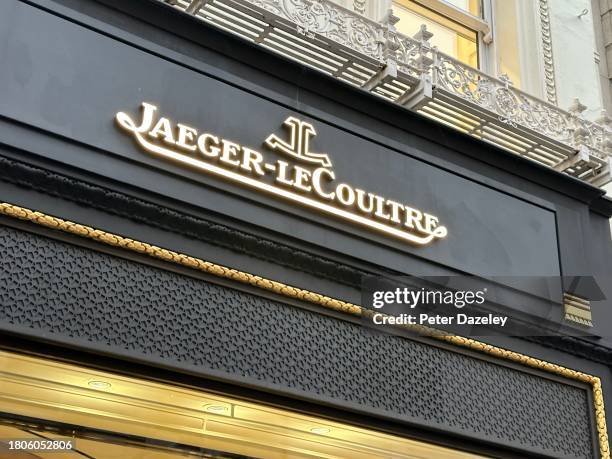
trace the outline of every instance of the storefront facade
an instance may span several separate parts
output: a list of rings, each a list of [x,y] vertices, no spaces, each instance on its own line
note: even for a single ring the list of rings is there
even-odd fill
[[[11,0],[0,4],[0,187],[1,303],[0,408],[4,437],[25,438],[24,426],[45,426],[59,436],[75,430],[84,452],[94,440],[117,446],[117,434],[135,448],[156,447],[156,454],[199,454],[203,457],[512,457],[586,458],[609,457],[604,403],[612,396],[611,376],[612,268],[609,221],[612,204],[598,188],[463,134],[205,24],[157,1]],[[508,312],[520,337],[410,336],[382,333],[364,327],[363,280],[373,276],[468,276],[488,279],[497,289],[489,308]],[[576,279],[590,278],[601,294],[589,297]]]

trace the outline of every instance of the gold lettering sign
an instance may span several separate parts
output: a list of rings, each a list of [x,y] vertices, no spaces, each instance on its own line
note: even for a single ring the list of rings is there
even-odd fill
[[[156,105],[142,102],[142,116],[138,125],[128,114],[121,112],[116,114],[115,119],[119,127],[132,134],[140,146],[149,153],[172,160],[215,176],[225,178],[249,188],[309,207],[318,211],[417,245],[424,245],[447,236],[447,228],[440,225],[437,217],[406,205],[342,182],[338,183],[328,154],[310,152],[310,141],[316,134],[315,126],[291,116],[283,122],[289,134],[287,141],[272,133],[265,141],[264,146],[269,152],[274,152],[284,159],[269,159],[260,151],[180,123],[173,124],[169,119],[159,116]]]

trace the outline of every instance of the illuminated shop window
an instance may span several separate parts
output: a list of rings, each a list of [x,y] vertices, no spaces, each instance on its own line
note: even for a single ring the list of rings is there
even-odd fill
[[[428,30],[434,34],[431,43],[444,53],[456,58],[460,61],[473,67],[478,67],[478,33],[474,30],[463,25],[432,9],[427,8],[411,0],[399,0],[394,3],[394,13],[400,19],[396,26],[398,31],[408,36],[412,36],[419,30],[421,25],[425,24]],[[474,0],[453,0],[445,3],[446,9],[451,4],[474,16],[479,14],[480,8],[479,2]]]
[[[481,456],[323,418],[218,394],[39,358],[0,351],[0,458],[82,459],[87,458],[122,459],[174,459],[182,457],[221,459],[293,459],[316,458],[358,459],[485,459]]]

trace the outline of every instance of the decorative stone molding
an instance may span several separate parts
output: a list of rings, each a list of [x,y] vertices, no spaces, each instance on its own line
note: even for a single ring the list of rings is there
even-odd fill
[[[544,67],[547,100],[551,103],[556,105],[558,103],[557,96],[553,52],[549,8],[549,4],[548,0],[539,0],[539,8],[542,48]]]
[[[353,0],[353,8],[356,13],[363,15],[365,15],[366,11],[366,0]]]
[[[568,293],[564,293],[564,304],[565,320],[587,327],[593,327],[592,318],[592,314],[590,306],[590,301],[586,299]]]
[[[215,0],[231,8],[225,13],[206,2],[199,3],[198,18],[227,30],[309,66],[450,126],[519,155],[598,186],[606,185],[612,178],[611,131],[608,126],[585,120],[577,113],[571,113],[558,107],[555,79],[548,0],[539,0],[546,83],[546,100],[531,95],[514,87],[508,79],[496,78],[441,52],[430,43],[431,33],[422,29],[413,38],[399,33],[394,26],[398,19],[390,9],[381,21],[374,21],[354,11],[327,0]],[[236,18],[232,10],[238,10],[253,17],[252,29],[247,30],[244,26],[249,17]],[[193,3],[181,0],[173,8],[186,12]],[[293,46],[286,44],[293,39]]]

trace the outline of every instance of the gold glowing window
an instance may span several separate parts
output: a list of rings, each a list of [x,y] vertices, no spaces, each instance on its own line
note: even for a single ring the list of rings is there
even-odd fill
[[[481,16],[481,0],[444,0],[448,3],[462,10],[475,16]]]
[[[61,453],[37,452],[35,457],[52,459],[94,457],[125,459],[169,459],[179,457],[234,458],[301,459],[311,458],[384,459],[475,459],[482,457],[468,453],[342,423],[222,395],[173,385],[130,377],[34,357],[0,351],[0,457],[4,457],[11,440],[72,439],[77,451]]]
[[[400,19],[396,26],[397,30],[407,36],[414,36],[423,24],[427,26],[428,30],[434,34],[431,43],[444,53],[449,55],[470,66],[478,68],[478,33],[474,30],[451,19],[440,13],[411,0],[396,0],[394,4],[394,13]],[[463,5],[470,15],[472,10],[479,13],[480,7],[479,2],[467,0],[456,0],[450,3],[456,6]]]

